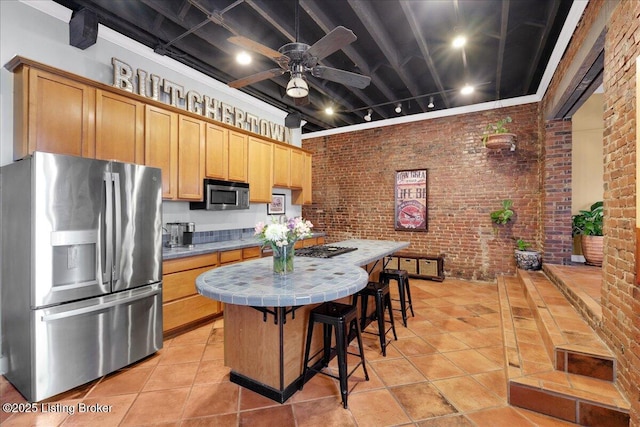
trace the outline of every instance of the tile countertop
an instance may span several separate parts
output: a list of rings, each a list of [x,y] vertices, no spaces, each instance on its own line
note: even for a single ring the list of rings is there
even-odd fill
[[[330,301],[354,294],[367,285],[369,274],[361,267],[410,246],[408,242],[402,242],[375,240],[359,240],[355,239],[330,244],[333,246],[354,247],[358,250],[326,259],[318,258],[296,257],[294,261],[294,272],[284,276],[275,275],[272,271],[272,258],[261,258],[215,268],[198,276],[196,280],[196,288],[200,294],[209,298],[231,304],[266,307],[271,306],[277,307],[296,306]]]
[[[197,244],[190,248],[188,247],[177,247],[173,248],[163,247],[163,260],[187,257],[229,250],[240,249],[248,247],[260,246],[262,245],[261,241],[254,237],[240,239]],[[311,238],[325,236],[325,233],[313,233]]]

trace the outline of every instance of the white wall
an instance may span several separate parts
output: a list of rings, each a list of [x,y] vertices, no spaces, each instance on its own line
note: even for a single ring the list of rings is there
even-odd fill
[[[120,59],[135,69],[139,68],[182,85],[188,90],[192,90],[230,104],[239,109],[275,123],[283,124],[287,113],[206,76],[171,59],[156,54],[150,49],[102,26],[99,27],[97,43],[83,51],[69,45],[68,22],[71,16],[71,11],[49,0],[28,1],[0,0],[0,64],[4,67],[0,71],[0,166],[13,162],[13,75],[3,66],[12,58],[17,55],[107,84],[113,84],[112,56]],[[202,231],[247,228],[253,227],[256,222],[268,220],[265,204],[256,204],[246,211],[237,211],[233,213],[190,211],[186,202],[165,202],[163,206],[164,222],[183,221],[192,221],[196,223],[196,231]],[[300,216],[301,206],[291,206],[290,190],[274,190],[287,195],[286,216]],[[301,146],[301,133],[299,129],[293,132],[291,145]],[[6,371],[0,358],[0,372]],[[0,336],[0,355],[2,350]]]

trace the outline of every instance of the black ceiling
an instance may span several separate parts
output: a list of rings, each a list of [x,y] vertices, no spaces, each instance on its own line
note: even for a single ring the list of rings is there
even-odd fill
[[[307,123],[303,128],[303,133],[360,123],[370,107],[373,111],[373,120],[535,94],[573,0],[299,0],[298,15],[299,28],[297,41],[312,45],[340,24],[352,30],[358,38],[355,42],[321,60],[319,64],[371,76],[371,84],[362,90],[306,75],[310,86],[309,105],[298,106],[284,94],[289,74],[263,81],[239,89],[285,111],[300,112]],[[274,61],[254,53],[251,65],[242,67],[234,61],[239,47],[226,40],[233,35],[245,36],[275,50],[296,40],[296,0],[54,0],[74,11],[86,8],[97,14],[99,22],[170,57],[225,83],[277,67]],[[463,50],[451,48],[451,41],[458,32],[464,33],[469,41]],[[458,91],[466,82],[475,85],[476,91],[470,96],[461,96]],[[328,117],[323,110],[331,105],[337,113]],[[394,110],[399,101],[403,111],[399,114]],[[431,95],[435,106],[428,107]]]

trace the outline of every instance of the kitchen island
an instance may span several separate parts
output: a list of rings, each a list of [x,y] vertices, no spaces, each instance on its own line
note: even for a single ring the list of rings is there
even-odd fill
[[[327,259],[296,257],[294,272],[285,276],[273,275],[271,258],[263,258],[217,268],[201,274],[196,280],[196,287],[201,295],[224,302],[225,365],[231,368],[231,381],[279,402],[284,402],[296,391],[302,379],[304,348],[309,311],[319,303],[347,298],[365,287],[370,277],[377,281],[377,273],[383,268],[383,258],[409,246],[409,242],[402,242],[354,239],[330,244],[336,246],[356,248],[356,250]],[[313,348],[320,348],[322,334],[316,333]]]

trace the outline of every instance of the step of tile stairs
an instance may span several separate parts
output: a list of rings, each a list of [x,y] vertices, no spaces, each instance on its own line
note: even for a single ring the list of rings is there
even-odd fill
[[[629,402],[615,384],[615,359],[604,344],[544,273],[519,270],[517,277],[499,277],[498,282],[509,397],[510,404],[581,425],[614,427],[619,426],[629,427]]]

